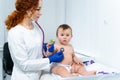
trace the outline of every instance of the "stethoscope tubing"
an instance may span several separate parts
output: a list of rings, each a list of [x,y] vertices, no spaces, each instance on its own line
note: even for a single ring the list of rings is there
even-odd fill
[[[40,25],[39,25],[37,21],[35,21],[35,22],[39,28],[42,32],[43,37],[42,38],[42,53],[44,59],[46,57],[43,50],[44,40],[45,36],[44,31]]]

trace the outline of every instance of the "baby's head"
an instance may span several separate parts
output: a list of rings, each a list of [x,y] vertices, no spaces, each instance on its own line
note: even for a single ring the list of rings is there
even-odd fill
[[[57,37],[60,43],[65,44],[66,44],[71,40],[72,36],[72,29],[69,25],[65,24],[60,25],[57,29],[56,33],[56,37]]]
[[[58,33],[60,29],[63,31],[69,30],[71,34],[72,37],[72,29],[69,25],[65,24],[60,25],[57,29],[56,34],[57,37],[58,35]]]

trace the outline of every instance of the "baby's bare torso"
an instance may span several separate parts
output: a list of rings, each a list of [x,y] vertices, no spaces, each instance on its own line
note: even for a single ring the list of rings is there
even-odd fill
[[[58,52],[59,50],[60,52],[60,48],[64,48],[64,53],[63,51],[64,55],[64,59],[59,63],[70,65],[72,65],[73,61],[73,55],[74,51],[72,46],[70,45],[63,45],[57,44],[55,45]]]

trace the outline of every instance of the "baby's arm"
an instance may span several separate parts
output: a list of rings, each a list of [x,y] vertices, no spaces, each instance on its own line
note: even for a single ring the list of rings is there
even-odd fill
[[[84,65],[83,62],[78,59],[74,53],[73,56],[73,61],[77,64]]]
[[[77,64],[84,65],[83,62],[78,59],[74,52],[74,49],[72,45],[70,45],[73,52],[72,51],[72,56],[73,62]]]

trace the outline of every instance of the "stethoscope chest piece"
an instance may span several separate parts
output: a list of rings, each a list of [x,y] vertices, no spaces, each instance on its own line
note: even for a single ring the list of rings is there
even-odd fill
[[[64,48],[60,48],[60,51],[63,52],[64,52]]]

